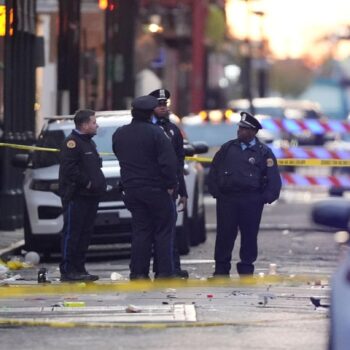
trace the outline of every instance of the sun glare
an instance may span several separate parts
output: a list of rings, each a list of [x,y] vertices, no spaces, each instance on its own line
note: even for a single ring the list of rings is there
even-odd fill
[[[227,0],[227,20],[230,30],[230,34],[234,37],[242,39],[248,37],[254,40],[260,40],[262,35],[268,39],[269,45],[272,52],[277,58],[295,58],[303,56],[315,57],[320,54],[319,49],[324,51],[327,40],[330,34],[337,35],[346,25],[350,25],[350,1],[338,0],[252,0],[248,1],[236,0]],[[341,50],[336,54],[350,56],[349,45],[341,45]],[[256,15],[256,11],[260,11],[260,15]],[[330,42],[328,39],[328,46],[331,47]]]

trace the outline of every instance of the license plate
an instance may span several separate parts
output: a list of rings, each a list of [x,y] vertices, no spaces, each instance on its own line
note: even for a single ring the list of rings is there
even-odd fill
[[[96,226],[103,226],[114,225],[119,224],[120,221],[118,213],[99,213],[96,218],[95,223]]]

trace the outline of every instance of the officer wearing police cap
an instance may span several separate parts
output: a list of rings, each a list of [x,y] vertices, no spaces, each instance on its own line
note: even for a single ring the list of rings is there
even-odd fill
[[[170,121],[169,116],[170,112],[168,106],[168,100],[170,97],[170,92],[166,89],[163,88],[152,91],[149,95],[157,98],[158,102],[157,106],[154,108],[154,112],[152,118],[152,122],[160,126],[165,131],[172,143],[177,157],[177,174],[179,186],[177,191],[174,194],[174,201],[179,197],[178,202],[179,211],[183,211],[186,210],[187,200],[188,196],[184,176],[184,164],[185,154],[183,144],[183,137],[178,127]],[[189,278],[189,273],[181,268],[180,257],[177,247],[177,242],[174,234],[174,256],[175,272],[178,277],[185,278]],[[176,219],[174,225],[174,232],[176,232]],[[176,207],[174,208],[176,217],[177,215]],[[154,269],[157,274],[157,268],[155,265]]]
[[[121,172],[122,199],[132,215],[132,239],[130,269],[130,279],[148,279],[153,244],[155,245],[157,258],[159,262],[159,272],[157,277],[162,278],[174,277],[174,269],[172,255],[174,213],[172,196],[177,184],[176,170],[177,166],[176,156],[170,141],[164,131],[150,121],[153,110],[158,105],[158,100],[152,96],[140,96],[133,101],[131,113],[133,118],[130,124],[118,128],[113,135],[112,140],[114,152],[119,161]]]
[[[279,198],[281,187],[281,179],[276,159],[271,149],[259,141],[256,135],[262,127],[260,123],[254,116],[247,112],[240,112],[241,118],[238,124],[237,138],[224,144],[215,155],[209,171],[209,191],[216,199],[217,221],[217,233],[215,247],[215,267],[214,276],[229,277],[233,247],[239,230],[241,235],[240,258],[236,266],[239,276],[254,274],[254,263],[258,255],[257,239],[263,208],[266,203],[271,203]]]
[[[75,128],[63,143],[60,152],[59,183],[59,193],[61,197],[63,208],[64,223],[61,248],[62,252],[62,259],[60,265],[61,281],[93,281],[98,279],[98,276],[89,274],[85,268],[86,253],[88,249],[100,198],[104,194],[106,187],[106,181],[101,169],[102,165],[102,161],[96,148],[96,145],[92,139],[95,135],[97,131],[98,125],[96,121],[95,111],[87,109],[77,111],[74,117]]]

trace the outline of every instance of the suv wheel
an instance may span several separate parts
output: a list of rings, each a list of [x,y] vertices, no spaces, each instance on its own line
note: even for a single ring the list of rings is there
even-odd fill
[[[34,250],[32,251],[37,251],[38,249],[36,248],[38,248],[34,242],[30,224],[28,212],[25,204],[24,207],[24,225],[23,223],[24,233],[25,248],[27,251]]]
[[[189,227],[189,220],[186,211],[184,211],[184,215],[183,222],[182,226],[177,227],[176,230],[176,235],[177,245],[178,251],[180,255],[184,255],[188,254],[190,250]]]
[[[52,252],[57,251],[57,237],[53,237],[49,240],[40,236],[39,237],[35,237],[32,232],[29,217],[28,211],[24,203],[24,222],[23,226],[24,230],[24,238],[25,244],[24,248],[28,251],[35,251],[39,253],[48,254]]]
[[[204,203],[199,204],[199,200],[198,183],[196,183],[195,190],[193,210],[193,214],[190,223],[190,229],[191,235],[190,233],[191,246],[195,246],[201,243],[205,242],[206,238],[205,217]]]

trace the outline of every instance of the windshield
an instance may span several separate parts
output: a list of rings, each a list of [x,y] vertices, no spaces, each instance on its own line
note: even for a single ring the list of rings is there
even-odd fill
[[[103,160],[112,160],[117,159],[113,153],[112,148],[112,136],[115,130],[116,130],[115,126],[100,126],[97,131],[97,135],[93,139],[97,146],[97,149],[100,153]],[[38,139],[37,146],[42,147],[52,148],[59,149],[61,146],[65,138],[70,134],[72,130],[70,127],[66,129],[46,130],[42,132]],[[33,168],[39,168],[46,167],[54,165],[59,164],[59,152],[51,152],[39,151],[34,153],[32,157],[33,161]]]
[[[205,141],[209,147],[220,146],[224,143],[237,137],[238,124],[229,124],[223,123],[217,124],[205,123],[197,125],[189,125],[183,124],[183,128],[190,142],[199,141]]]

